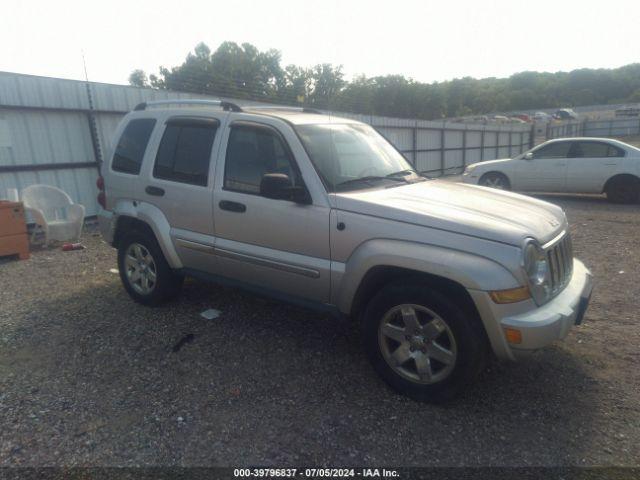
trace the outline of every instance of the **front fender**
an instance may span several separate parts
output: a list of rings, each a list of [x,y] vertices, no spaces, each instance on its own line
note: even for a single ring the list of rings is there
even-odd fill
[[[374,267],[383,266],[397,267],[447,278],[468,289],[481,290],[499,290],[519,287],[520,283],[508,269],[491,259],[470,253],[427,244],[383,239],[375,239],[363,243],[354,251],[345,264],[332,264],[333,277],[332,302],[344,313],[350,312],[356,292],[367,272]]]
[[[171,227],[163,212],[151,203],[127,200],[119,200],[114,207],[113,211],[116,222],[118,217],[125,216],[135,218],[145,223],[151,228],[162,251],[170,267],[174,269],[179,269],[183,267],[181,260],[178,256],[170,236]]]

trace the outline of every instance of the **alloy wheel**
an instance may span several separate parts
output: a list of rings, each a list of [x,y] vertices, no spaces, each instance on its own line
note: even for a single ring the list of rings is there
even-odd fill
[[[442,381],[449,376],[455,367],[457,356],[457,347],[453,333],[445,321],[437,314],[424,306],[412,304],[403,304],[391,308],[381,319],[378,331],[378,339],[383,358],[396,373],[413,382],[424,384],[430,384]]]
[[[142,295],[148,295],[154,290],[157,280],[157,271],[155,261],[148,249],[144,245],[137,243],[132,243],[127,249],[125,257],[126,278],[133,289],[138,293]]]

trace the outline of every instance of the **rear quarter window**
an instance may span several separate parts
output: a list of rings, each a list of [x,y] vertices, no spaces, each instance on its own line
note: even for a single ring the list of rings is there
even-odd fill
[[[135,175],[139,174],[141,167],[145,151],[156,122],[156,119],[136,119],[130,121],[125,128],[117,144],[111,166],[113,171]]]
[[[624,157],[626,153],[622,149],[612,145],[609,145],[608,153],[608,157]]]

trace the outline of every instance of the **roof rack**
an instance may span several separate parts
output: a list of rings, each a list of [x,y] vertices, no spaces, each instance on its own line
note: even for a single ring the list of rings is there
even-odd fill
[[[217,106],[222,107],[224,111],[242,112],[242,109],[237,105],[231,102],[215,100],[189,99],[171,99],[167,100],[159,100],[139,103],[134,109],[134,111],[142,111],[149,107],[165,105],[200,105]]]
[[[245,106],[245,109],[250,110],[278,110],[293,111],[307,113],[319,114],[323,114],[323,112],[317,109],[306,107],[299,107],[270,105],[266,106],[256,105],[249,106]]]

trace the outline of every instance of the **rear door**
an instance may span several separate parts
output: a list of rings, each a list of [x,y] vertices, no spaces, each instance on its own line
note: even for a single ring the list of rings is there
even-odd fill
[[[532,151],[533,157],[530,159],[521,158],[517,163],[516,172],[512,186],[515,190],[547,192],[563,192],[566,186],[567,160],[572,141],[561,141],[547,144],[540,147]]]
[[[212,270],[214,261],[213,250],[214,237],[213,212],[213,181],[215,169],[215,158],[220,142],[219,133],[225,114],[198,116],[188,115],[169,115],[161,119],[163,124],[155,138],[155,157],[145,164],[145,169],[141,177],[141,190],[145,201],[159,207],[168,223],[168,228],[177,253],[185,267],[197,267],[202,270]]]
[[[624,156],[624,150],[608,143],[599,141],[574,141],[567,162],[567,191],[578,193],[601,193],[604,183],[615,171],[620,164]]]

